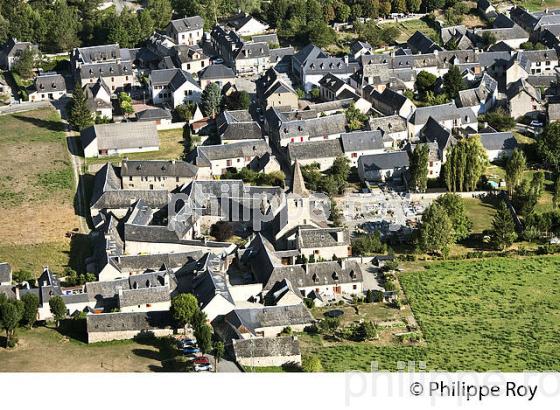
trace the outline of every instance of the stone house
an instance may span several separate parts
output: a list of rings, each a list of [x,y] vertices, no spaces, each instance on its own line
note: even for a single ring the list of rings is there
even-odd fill
[[[172,160],[132,160],[124,159],[121,164],[122,189],[143,190],[165,190],[172,191],[193,181],[196,177],[198,170],[196,166],[184,161]]]
[[[170,21],[170,22],[165,29],[166,34],[172,38],[177,45],[185,45],[192,46],[197,44],[201,41],[203,36],[204,22],[203,18],[199,16],[192,16]]]
[[[188,101],[196,102],[200,102],[202,91],[198,84],[193,78],[191,74],[181,69],[172,69],[154,70],[150,73],[149,80],[150,94],[154,104],[169,104],[174,108]]]
[[[151,122],[126,122],[124,123],[98,124],[88,127],[81,132],[81,139],[85,157],[88,158],[124,154],[134,152],[138,152],[155,151],[159,150],[159,138],[155,123]]]
[[[47,72],[41,74],[35,78],[33,88],[29,93],[29,99],[31,102],[46,101],[56,101],[66,95],[66,85],[64,77],[57,73],[51,72]]]

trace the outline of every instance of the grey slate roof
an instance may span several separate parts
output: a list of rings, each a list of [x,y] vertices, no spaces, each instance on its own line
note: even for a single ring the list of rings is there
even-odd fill
[[[121,177],[132,176],[155,176],[178,177],[183,177],[194,178],[198,170],[196,166],[185,161],[173,160],[130,160],[124,159],[121,164]]]
[[[328,140],[310,141],[292,144],[288,144],[288,155],[291,161],[300,160],[309,160],[321,158],[329,158],[343,155],[341,143],[339,139],[330,139]]]
[[[477,118],[473,110],[469,108],[458,108],[453,102],[445,104],[423,107],[418,107],[409,120],[413,124],[418,125],[426,123],[430,117],[434,118],[437,121],[442,121],[456,119],[460,119],[464,120],[464,117],[467,117],[467,121],[462,121],[471,123],[476,122]]]
[[[405,119],[397,115],[388,116],[373,118],[373,117],[368,120],[368,126],[370,130],[381,130],[384,134],[389,133],[401,132],[407,130],[407,123]]]
[[[423,54],[433,53],[435,50],[439,51],[444,50],[431,39],[423,33],[417,30],[407,41],[407,45],[414,51]]]
[[[301,355],[299,343],[296,337],[292,336],[283,336],[285,337],[264,338],[236,339],[232,340],[234,354],[237,360],[241,358],[264,357],[284,357],[297,356]]]
[[[151,122],[124,122],[122,123],[98,124],[88,127],[81,132],[82,145],[86,147],[97,137],[98,150],[106,150],[145,147],[159,147],[159,138],[155,123]]]
[[[541,100],[541,95],[539,90],[532,86],[529,82],[522,78],[509,85],[506,91],[506,94],[509,100],[516,96],[521,92],[525,92],[537,101],[540,102]]]
[[[517,141],[511,132],[498,132],[494,133],[483,133],[479,134],[481,143],[485,149],[490,151],[495,150],[511,150],[515,149],[518,145]]]
[[[311,324],[314,320],[314,318],[303,304],[287,306],[274,306],[240,309],[235,309],[226,315],[225,320],[235,328],[241,330],[246,329],[253,332],[257,329],[272,327],[284,327],[296,325],[304,325]]]
[[[310,248],[317,248],[341,246],[348,246],[350,243],[350,236],[348,230],[344,228],[316,228],[311,229],[305,228],[298,228],[298,247],[303,249]],[[342,241],[338,242],[338,234],[342,232]]]
[[[169,328],[173,328],[173,321],[171,315],[168,311],[153,311],[153,312],[115,313],[93,314],[87,315],[86,320],[87,333],[106,332],[135,331],[147,331],[156,329]]]
[[[389,152],[385,153],[361,156],[359,160],[363,165],[365,169],[384,170],[396,168],[409,167],[409,157],[406,151],[397,151],[395,152]]]
[[[215,160],[242,157],[253,157],[257,156],[259,157],[267,153],[271,153],[271,150],[268,144],[263,140],[256,141],[244,141],[221,145],[197,146],[197,159],[201,153],[209,160]]]
[[[334,93],[337,93],[340,89],[346,85],[346,82],[343,80],[330,73],[327,73],[324,77],[319,80],[319,84],[323,87]]]
[[[37,92],[42,93],[49,93],[53,92],[66,91],[66,86],[64,77],[60,74],[56,73],[48,72],[40,75],[36,77],[34,86]]]
[[[119,307],[128,307],[138,305],[156,303],[171,301],[170,290],[168,286],[157,286],[155,287],[125,290],[118,294],[118,303]]]
[[[199,78],[202,80],[232,79],[236,77],[232,68],[228,67],[223,64],[212,64],[207,67],[199,74]]]
[[[12,280],[12,270],[10,265],[6,262],[2,262],[1,264],[0,262],[0,282],[6,282],[10,283]]]
[[[102,78],[106,77],[129,76],[131,82],[134,74],[132,68],[132,61],[121,61],[119,62],[109,62],[99,63],[83,64],[79,69],[79,75],[82,80],[102,77]]]
[[[379,149],[383,149],[384,148],[382,136],[382,132],[379,130],[375,130],[371,131],[358,131],[341,134],[341,141],[344,153],[351,152]]]
[[[136,117],[138,121],[152,121],[164,119],[172,120],[172,115],[170,111],[164,108],[156,107],[157,108],[152,108],[141,111],[136,113]]]
[[[187,17],[170,21],[167,30],[171,27],[177,32],[179,33],[197,30],[204,28],[204,21],[202,17],[198,16],[190,16],[192,17]]]
[[[150,74],[150,79],[153,85],[161,86],[165,86],[174,91],[181,87],[185,82],[189,82],[195,86],[199,87],[197,82],[193,78],[191,74],[181,69],[175,68],[169,68],[171,69],[152,70]]]

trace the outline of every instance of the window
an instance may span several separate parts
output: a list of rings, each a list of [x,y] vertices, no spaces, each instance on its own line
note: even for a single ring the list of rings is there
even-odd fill
[[[133,179],[133,177],[131,176],[129,176],[129,181],[132,181]]]
[[[179,178],[177,175],[176,180],[176,182],[179,182]]]
[[[357,158],[357,153],[352,153],[351,156],[353,158]]]
[[[231,160],[227,160],[226,163],[226,164],[229,168],[232,164],[232,161]]]
[[[357,285],[355,284],[352,286],[353,290],[357,290]]]

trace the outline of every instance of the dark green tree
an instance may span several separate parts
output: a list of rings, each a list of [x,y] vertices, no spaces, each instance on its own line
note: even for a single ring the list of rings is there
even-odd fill
[[[28,328],[32,327],[37,319],[38,314],[39,300],[35,294],[31,293],[26,293],[20,298],[23,303],[24,311],[23,309],[22,321]]]
[[[415,87],[419,95],[419,99],[425,99],[427,91],[433,92],[435,84],[437,77],[433,74],[426,71],[420,71],[417,76],[415,83]]]
[[[34,70],[38,63],[39,57],[38,52],[34,48],[30,47],[24,50],[19,57],[15,62],[13,66],[13,71],[20,75],[23,79],[28,79],[34,76]]]
[[[192,139],[191,132],[190,124],[187,122],[183,127],[183,134],[184,154],[186,155],[190,153],[193,149],[194,148]]]
[[[503,250],[512,245],[517,238],[517,234],[515,230],[515,225],[510,211],[504,201],[500,201],[497,207],[496,213],[492,221],[493,235],[494,243],[498,249]]]
[[[83,90],[78,84],[73,92],[72,99],[69,104],[69,111],[68,122],[76,129],[81,130],[93,124],[94,120],[92,113],[88,108],[86,98]]]
[[[154,23],[154,27],[158,29],[162,29],[167,26],[167,25],[171,19],[173,9],[170,0],[147,0],[146,9],[150,14]]]
[[[447,95],[451,98],[456,98],[460,91],[464,90],[466,86],[460,70],[455,64],[449,70],[443,77],[443,87]]]
[[[435,200],[436,203],[443,207],[450,219],[452,224],[455,237],[455,241],[459,241],[468,237],[472,228],[472,222],[467,216],[463,200],[459,195],[451,193],[446,193]]]
[[[61,296],[53,296],[49,301],[49,305],[50,311],[54,318],[56,322],[56,327],[58,328],[61,320],[65,319],[67,315],[67,308],[63,299]]]
[[[516,123],[514,118],[512,118],[501,106],[499,108],[493,111],[480,116],[480,121],[485,121],[493,128],[499,131],[508,131],[514,128]]]
[[[427,253],[438,253],[445,257],[448,255],[450,245],[454,242],[455,235],[452,222],[444,208],[435,202],[427,208],[422,216],[421,224],[418,233],[418,243],[421,250]]]
[[[545,128],[543,133],[537,142],[537,153],[543,161],[552,166],[558,171],[560,163],[560,122],[554,122],[548,124]]]
[[[21,302],[9,301],[0,305],[0,324],[2,328],[6,333],[6,348],[10,347],[11,343],[10,342],[15,330],[22,318],[23,313],[23,309],[21,306]]]
[[[225,347],[223,342],[219,341],[214,343],[213,347],[213,351],[215,362],[214,371],[217,372],[217,368],[220,361],[223,357],[225,352]]]
[[[212,346],[211,342],[212,334],[212,328],[208,324],[204,324],[194,329],[194,335],[197,341],[198,345],[202,353],[207,353],[211,350]]]
[[[197,298],[192,294],[185,293],[175,296],[171,301],[171,306],[170,311],[173,318],[180,326],[185,327],[192,322],[193,315],[199,310]]]
[[[222,100],[222,96],[220,86],[216,83],[209,83],[203,91],[201,98],[201,109],[205,115],[211,118],[215,118],[219,112]]]
[[[410,187],[414,190],[421,192],[425,192],[427,187],[429,154],[429,147],[425,144],[418,144],[412,154],[410,162]]]
[[[508,191],[511,197],[521,181],[524,173],[526,169],[526,159],[524,153],[520,150],[516,148],[513,152],[511,157],[507,160],[505,168],[506,174],[506,182]]]
[[[308,23],[308,37],[309,41],[319,47],[324,47],[328,45],[336,43],[336,33],[325,21],[321,20],[316,20]]]

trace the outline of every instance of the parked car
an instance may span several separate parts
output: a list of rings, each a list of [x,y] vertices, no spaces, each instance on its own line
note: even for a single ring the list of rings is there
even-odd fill
[[[193,368],[195,372],[207,371],[211,371],[213,368],[208,359],[206,356],[202,356],[197,358],[193,361]]]
[[[224,62],[223,58],[222,58],[218,56],[214,56],[210,58],[211,63],[216,64],[223,64]]]
[[[186,346],[188,347],[184,347],[182,351],[184,353],[182,354],[188,355],[193,354],[200,353],[200,349],[198,347],[192,346]]]
[[[179,349],[183,349],[187,347],[195,346],[196,348],[197,344],[197,340],[193,338],[189,338],[185,339],[182,339],[177,342],[177,346]]]

